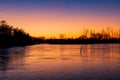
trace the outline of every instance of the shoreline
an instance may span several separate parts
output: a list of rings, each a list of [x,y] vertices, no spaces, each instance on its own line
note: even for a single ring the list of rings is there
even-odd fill
[[[40,44],[44,44],[57,45],[86,45],[93,44],[94,45],[95,44],[120,44],[120,41],[119,43],[115,42],[111,42],[111,43],[110,42],[106,43],[102,42],[104,43],[99,43],[95,42],[97,43],[40,43],[34,44],[22,45],[14,46],[16,45],[7,46],[1,47],[0,45],[0,49],[8,48],[17,47],[22,47],[34,45]]]

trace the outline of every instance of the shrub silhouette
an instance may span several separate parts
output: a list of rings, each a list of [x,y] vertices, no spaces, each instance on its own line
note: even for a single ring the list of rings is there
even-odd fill
[[[1,20],[3,21],[0,21],[0,47],[6,47],[17,46],[21,46],[33,44],[45,43],[56,44],[86,44],[101,43],[120,43],[120,28],[118,31],[114,31],[114,30],[109,28],[106,30],[103,29],[101,32],[96,32],[92,30],[85,29],[83,30],[83,34],[77,38],[67,38],[66,39],[65,34],[60,34],[60,38],[59,39],[53,38],[55,39],[50,38],[52,39],[46,39],[41,37],[35,38],[37,37],[32,37],[22,29],[16,28],[15,28],[12,26],[8,25],[6,21],[5,20]]]
[[[13,28],[13,26],[8,25],[6,21],[4,20],[0,22],[0,47],[4,47],[17,46],[27,45],[32,43],[32,37],[22,29],[17,28]]]

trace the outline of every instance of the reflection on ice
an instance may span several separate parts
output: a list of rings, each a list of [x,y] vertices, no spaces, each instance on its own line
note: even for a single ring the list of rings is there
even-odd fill
[[[24,65],[23,61],[24,62],[25,49],[23,49],[25,48],[21,49],[18,47],[19,48],[14,48],[13,50],[12,48],[10,49],[5,48],[7,49],[0,49],[0,71],[7,71],[16,69],[20,69],[21,68],[19,67]]]
[[[119,76],[120,72],[120,68],[119,70],[120,64],[120,44],[99,44],[85,45],[54,45],[44,44],[40,44],[38,45],[29,46],[23,47],[16,47],[5,49],[0,49],[0,80],[119,80],[120,78]],[[81,46],[82,46],[82,55],[80,54],[80,50]]]

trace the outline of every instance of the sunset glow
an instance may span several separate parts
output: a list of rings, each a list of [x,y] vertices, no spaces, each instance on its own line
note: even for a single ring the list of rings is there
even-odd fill
[[[115,29],[119,29],[120,27],[120,4],[119,6],[120,2],[119,0],[21,0],[19,1],[15,0],[9,1],[10,0],[5,0],[0,2],[0,20],[6,20],[9,24],[14,26],[17,27],[22,28],[33,36],[39,37],[37,36],[54,37],[59,37],[59,34],[66,34],[67,37],[75,37],[79,36],[82,32],[84,28],[98,31],[105,28],[109,27]]]

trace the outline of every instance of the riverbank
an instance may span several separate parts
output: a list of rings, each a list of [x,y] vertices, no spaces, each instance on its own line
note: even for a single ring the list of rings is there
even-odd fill
[[[2,21],[0,21],[0,48],[3,48],[17,46],[22,46],[31,45],[43,43],[52,44],[101,44],[116,43],[120,43],[120,30],[116,31],[115,31],[112,29],[102,30],[101,32],[95,32],[91,30],[84,30],[83,34],[79,36],[76,38],[66,38],[64,34],[60,34],[60,37],[58,38],[53,38],[47,39],[44,37],[37,37],[37,38],[33,36],[32,36],[28,33],[23,30],[23,29],[15,27],[17,28],[15,28],[12,26],[8,25],[6,21],[4,20]],[[111,30],[111,32],[109,31]]]

